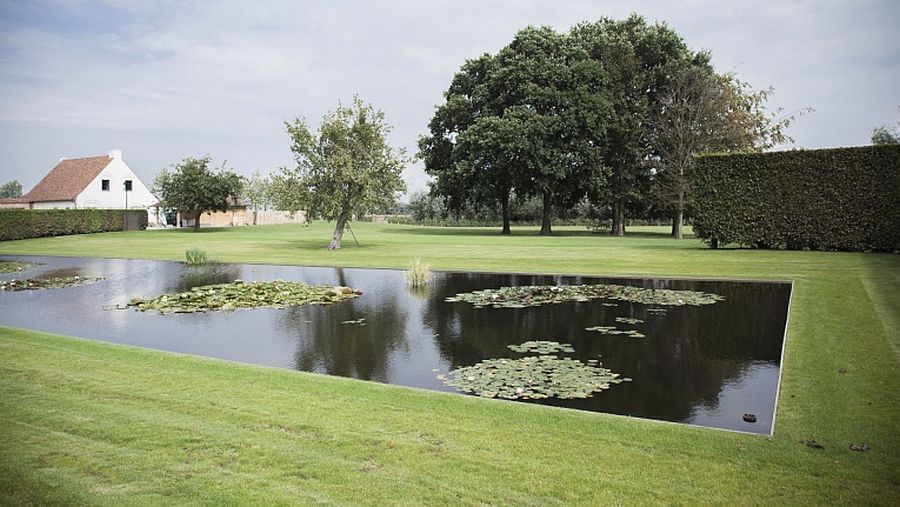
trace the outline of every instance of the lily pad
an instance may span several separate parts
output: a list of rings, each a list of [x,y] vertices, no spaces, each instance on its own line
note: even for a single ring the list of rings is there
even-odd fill
[[[616,300],[647,304],[674,306],[712,304],[723,299],[720,295],[688,290],[657,289],[611,284],[595,284],[593,285],[547,286],[518,286],[489,289],[457,294],[452,297],[446,298],[446,302],[468,302],[479,308],[489,306],[496,308],[521,308],[569,302],[582,302],[597,299]]]
[[[452,378],[444,380],[445,384],[464,392],[471,393],[484,397],[510,399],[540,399],[554,397],[564,399],[591,397],[595,393],[609,388],[610,385],[623,382],[619,375],[601,367],[583,363],[572,358],[560,358],[550,355],[524,357],[520,359],[490,359],[451,371]]]
[[[96,278],[76,276],[68,277],[55,277],[19,280],[12,280],[0,281],[0,290],[9,291],[35,290],[53,288],[64,288],[89,284],[102,280],[104,278]]]
[[[508,348],[516,352],[525,353],[550,354],[558,352],[574,352],[574,348],[569,344],[552,341],[528,341],[518,345],[507,345]]]
[[[629,324],[633,325],[637,324],[644,323],[644,320],[636,318],[620,317],[615,317],[615,321],[621,323]]]
[[[261,307],[284,308],[290,306],[332,304],[346,299],[358,297],[362,292],[347,287],[333,286],[316,286],[298,282],[281,281],[245,282],[240,279],[230,283],[194,287],[189,291],[176,294],[164,294],[152,299],[133,298],[127,305],[142,311],[157,311],[161,313],[188,313],[220,310],[229,311],[241,308],[257,308]]]
[[[0,274],[26,271],[40,264],[17,261],[0,261]]]
[[[586,331],[592,331],[607,335],[622,335],[634,338],[644,338],[646,335],[635,330],[625,330],[619,329],[613,326],[594,326],[585,328]]]

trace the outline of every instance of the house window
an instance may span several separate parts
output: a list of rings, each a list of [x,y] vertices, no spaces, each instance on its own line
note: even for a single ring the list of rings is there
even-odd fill
[[[106,179],[102,179],[104,180],[101,180],[101,190],[104,191],[109,191],[110,189],[110,180]]]
[[[132,180],[125,180],[124,189],[126,191],[132,191]]]

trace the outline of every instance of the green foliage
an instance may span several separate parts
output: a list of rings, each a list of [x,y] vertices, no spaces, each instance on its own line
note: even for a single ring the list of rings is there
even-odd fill
[[[446,298],[446,302],[468,302],[479,308],[490,306],[494,308],[521,308],[572,302],[582,302],[599,299],[626,301],[642,304],[654,304],[672,306],[690,305],[695,306],[713,304],[723,299],[720,295],[688,290],[656,289],[614,284],[583,284],[577,285],[514,286],[480,290],[467,293],[462,293]]]
[[[697,157],[694,220],[694,232],[701,238],[715,246],[730,243],[766,248],[811,249],[854,251],[896,251],[900,246],[900,174],[897,169],[900,158],[900,144],[864,147],[749,154],[709,155]]]
[[[176,294],[165,294],[149,300],[134,297],[127,305],[142,311],[156,311],[163,314],[170,313],[188,313],[212,311],[230,311],[240,308],[252,308],[269,307],[280,308],[303,305],[325,305],[360,296],[361,292],[346,287],[316,286],[300,282],[276,281],[245,282],[241,280],[236,280],[232,283],[219,284],[195,287],[189,291]]]
[[[21,183],[16,180],[12,180],[7,182],[0,186],[0,199],[9,198],[17,198],[22,196],[23,189]]]
[[[185,251],[185,264],[191,266],[199,266],[208,264],[213,261],[209,256],[204,250],[196,248],[192,248]]]
[[[324,116],[317,132],[313,133],[302,118],[284,124],[292,141],[291,149],[298,165],[293,169],[283,168],[273,179],[273,192],[277,208],[293,212],[306,209],[311,216],[337,221],[329,249],[340,248],[342,234],[354,211],[387,208],[394,205],[398,193],[406,189],[401,173],[408,160],[403,149],[393,149],[386,140],[391,128],[386,122],[383,112],[363,103],[356,95],[350,107],[341,106]]]
[[[871,139],[872,145],[900,144],[900,131],[896,128],[889,129],[889,128],[883,125],[873,129]]]
[[[66,277],[54,277],[18,280],[14,279],[8,280],[0,280],[0,291],[14,291],[35,290],[53,288],[64,288],[89,284],[103,280],[103,278],[96,278],[77,276],[70,276]]]
[[[0,260],[0,274],[27,271],[39,264],[34,263],[15,261],[10,261]]]
[[[454,78],[446,94],[446,102],[439,107],[429,125],[430,134],[420,139],[419,146],[426,172],[435,177],[432,191],[447,198],[449,209],[458,210],[467,205],[501,208],[505,233],[509,232],[509,200],[513,190],[521,197],[538,196],[543,202],[542,233],[550,233],[550,206],[572,204],[585,195],[589,187],[604,179],[604,166],[599,162],[608,105],[603,91],[604,75],[602,67],[568,37],[547,27],[530,27],[518,32],[512,42],[495,55],[486,55],[466,62]]]
[[[251,208],[258,211],[267,209],[273,205],[273,187],[271,177],[261,175],[260,170],[256,170],[249,179],[245,180],[242,195],[247,201]]]
[[[427,286],[431,277],[430,265],[423,263],[419,257],[415,257],[409,264],[406,273],[406,277],[408,285],[413,288],[419,288]]]
[[[138,223],[141,230],[146,229],[148,221],[147,211],[143,210],[81,209],[52,209],[42,210],[20,209],[2,209],[0,213],[0,241],[77,234],[86,234],[100,232],[121,231],[125,228],[123,217],[127,214],[132,222]]]
[[[232,170],[223,166],[215,172],[209,168],[210,156],[200,158],[187,158],[175,166],[173,171],[163,170],[157,176],[154,182],[154,194],[160,197],[163,206],[192,214],[196,217],[195,228],[199,228],[199,213],[210,211],[227,211],[229,207],[229,198],[233,201],[241,195],[243,187],[243,179]]]

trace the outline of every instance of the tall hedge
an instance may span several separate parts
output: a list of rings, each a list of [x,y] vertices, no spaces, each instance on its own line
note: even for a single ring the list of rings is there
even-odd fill
[[[40,237],[115,231],[123,231],[125,223],[137,224],[140,230],[146,229],[148,221],[147,211],[142,210],[86,209],[52,209],[42,210],[20,209],[0,209],[0,240],[13,240]]]
[[[695,167],[694,230],[698,237],[714,246],[731,243],[764,248],[810,249],[853,251],[900,251],[900,144],[861,147],[745,154],[704,155],[697,157]]]

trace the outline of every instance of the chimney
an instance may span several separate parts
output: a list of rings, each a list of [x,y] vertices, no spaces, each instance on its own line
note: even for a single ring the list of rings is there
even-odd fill
[[[109,150],[108,155],[109,158],[114,159],[121,159],[122,157],[122,151],[120,150]]]

